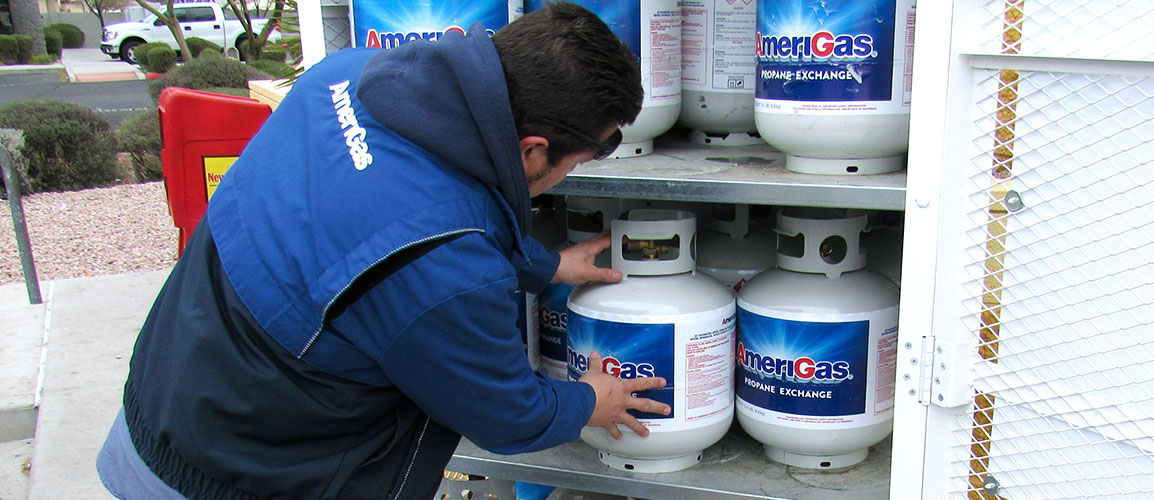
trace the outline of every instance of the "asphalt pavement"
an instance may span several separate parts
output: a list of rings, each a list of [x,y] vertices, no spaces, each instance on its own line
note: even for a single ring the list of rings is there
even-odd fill
[[[0,105],[31,99],[53,99],[76,103],[93,109],[101,113],[115,126],[126,116],[136,111],[154,109],[155,105],[147,93],[147,81],[138,67],[110,57],[93,48],[64,49],[62,61],[51,65],[24,65],[0,66]]]

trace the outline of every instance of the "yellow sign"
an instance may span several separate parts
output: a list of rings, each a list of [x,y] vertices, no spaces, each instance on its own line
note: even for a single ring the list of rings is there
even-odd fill
[[[209,157],[202,157],[204,168],[206,192],[206,200],[210,199],[224,175],[238,157],[232,156]]]

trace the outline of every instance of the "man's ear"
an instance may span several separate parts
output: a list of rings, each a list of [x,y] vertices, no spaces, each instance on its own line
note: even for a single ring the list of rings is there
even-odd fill
[[[547,169],[549,165],[547,157],[549,142],[546,138],[539,136],[528,136],[521,139],[519,143],[524,167],[527,178],[531,179],[538,176]]]

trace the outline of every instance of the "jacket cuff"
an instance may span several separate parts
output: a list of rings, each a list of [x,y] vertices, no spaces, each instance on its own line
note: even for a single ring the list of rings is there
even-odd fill
[[[540,293],[550,284],[558,269],[560,262],[560,254],[549,251],[533,237],[525,237],[522,242],[527,256],[527,261],[517,258],[512,259],[517,272],[518,284],[522,290],[532,293]]]

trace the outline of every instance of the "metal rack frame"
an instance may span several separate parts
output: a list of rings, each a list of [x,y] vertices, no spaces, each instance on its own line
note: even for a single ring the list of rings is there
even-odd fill
[[[762,445],[744,433],[735,422],[726,438],[706,450],[701,463],[676,473],[644,474],[619,471],[602,464],[597,458],[597,451],[582,442],[574,442],[541,452],[510,456],[491,454],[464,440],[447,467],[457,472],[642,498],[712,499],[790,498],[797,499],[840,499],[849,494],[861,499],[890,498],[891,439],[874,446],[865,462],[839,471],[817,471],[785,466],[766,459]],[[687,143],[684,130],[676,129],[656,139],[654,154],[633,158],[605,160],[581,165],[549,194],[660,200],[848,208],[902,211],[905,207],[906,171],[877,175],[820,176],[790,172],[784,168],[784,154],[768,146],[708,147]]]

